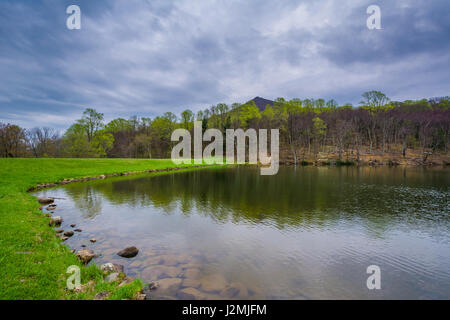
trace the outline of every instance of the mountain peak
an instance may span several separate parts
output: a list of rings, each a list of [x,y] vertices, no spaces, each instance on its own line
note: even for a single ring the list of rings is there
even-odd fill
[[[274,102],[275,101],[269,100],[258,96],[249,101],[250,102],[252,102],[253,101],[260,111],[260,112],[264,111],[267,105],[273,106]]]

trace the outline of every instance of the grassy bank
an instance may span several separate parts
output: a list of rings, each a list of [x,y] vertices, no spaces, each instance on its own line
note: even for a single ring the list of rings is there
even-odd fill
[[[140,290],[142,283],[138,280],[128,285],[119,288],[116,284],[107,284],[103,282],[103,275],[95,265],[88,267],[82,267],[75,256],[55,235],[55,231],[48,225],[49,219],[40,210],[40,205],[35,198],[26,192],[29,188],[40,184],[51,183],[71,178],[78,178],[136,171],[180,167],[184,165],[174,165],[171,160],[125,159],[8,159],[0,158],[0,299],[90,299],[98,292],[107,291],[111,292],[110,297],[114,299],[132,298],[135,293]],[[70,293],[65,287],[67,277],[66,270],[69,265],[77,265],[81,267],[81,274],[82,284],[95,282],[86,293]]]

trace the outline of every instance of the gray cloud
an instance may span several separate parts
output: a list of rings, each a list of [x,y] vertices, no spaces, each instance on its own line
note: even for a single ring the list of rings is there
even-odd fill
[[[366,8],[373,2],[348,0],[334,1],[184,1],[137,1],[76,1],[82,9],[82,30],[68,31],[65,26],[65,9],[71,1],[1,1],[0,9],[0,121],[14,122],[27,127],[46,125],[64,128],[80,116],[84,108],[93,107],[106,114],[107,118],[136,115],[155,116],[167,111],[178,113],[188,107],[195,111],[220,102],[244,102],[257,95],[272,98],[283,96],[287,98],[335,98],[342,103],[350,102],[357,103],[362,92],[373,89],[383,90],[395,100],[449,95],[450,36],[449,5],[443,0],[429,1],[421,0],[377,1],[382,10],[382,30],[369,31],[366,27]]]

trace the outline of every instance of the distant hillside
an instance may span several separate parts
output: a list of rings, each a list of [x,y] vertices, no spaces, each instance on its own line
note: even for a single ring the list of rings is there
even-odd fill
[[[259,97],[255,97],[255,98],[249,101],[250,102],[252,102],[253,101],[259,109],[261,113],[263,111],[264,111],[267,105],[273,106],[274,102],[274,101],[266,99]]]

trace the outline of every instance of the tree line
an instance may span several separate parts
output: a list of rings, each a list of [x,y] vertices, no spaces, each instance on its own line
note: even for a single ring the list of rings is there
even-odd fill
[[[25,129],[13,124],[0,123],[0,157],[100,157],[123,158],[168,158],[174,144],[171,140],[172,131],[178,128],[193,130],[193,121],[202,121],[202,129],[215,128],[222,130],[242,128],[269,129],[280,129],[280,148],[296,162],[300,162],[309,157],[316,157],[321,152],[335,153],[340,159],[350,151],[358,156],[363,153],[380,154],[396,152],[405,157],[409,149],[420,152],[424,155],[437,152],[448,153],[450,117],[450,97],[418,100],[392,101],[380,91],[370,91],[363,94],[360,106],[354,107],[350,104],[339,106],[335,100],[313,99],[277,99],[260,110],[253,100],[244,104],[235,103],[231,105],[221,103],[195,113],[187,108],[179,117],[169,111],[152,119],[144,117],[118,118],[106,123],[103,114],[91,108],[85,110],[81,118],[73,124],[61,135],[54,129],[46,127],[42,128]]]

